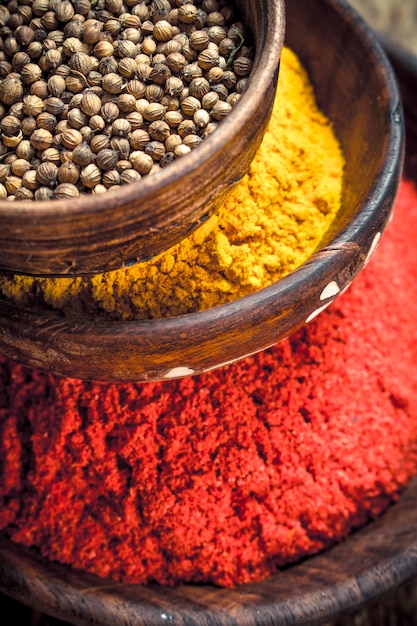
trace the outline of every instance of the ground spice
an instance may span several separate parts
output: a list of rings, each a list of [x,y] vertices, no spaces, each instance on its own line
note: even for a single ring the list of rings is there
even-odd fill
[[[10,540],[37,548],[45,556],[97,574],[128,582],[172,584],[184,581],[204,581],[229,586],[265,577],[281,566],[327,547],[383,511],[417,470],[417,299],[412,297],[417,279],[417,254],[413,235],[417,217],[417,189],[409,181],[402,181],[395,216],[374,257],[349,290],[306,327],[273,348],[236,363],[197,377],[159,383],[103,385],[66,379],[24,368],[2,358],[0,370],[0,529]]]
[[[72,278],[40,279],[18,276],[0,278],[0,293],[20,305],[36,307],[42,304],[59,309],[67,316],[106,317],[112,319],[150,319],[173,316],[209,308],[242,297],[274,282],[298,267],[314,253],[340,206],[344,160],[330,123],[318,110],[308,78],[295,55],[289,49],[284,49],[281,64],[279,90],[272,119],[262,145],[247,175],[221,209],[187,239],[151,261],[128,268],[98,275],[90,279]]]

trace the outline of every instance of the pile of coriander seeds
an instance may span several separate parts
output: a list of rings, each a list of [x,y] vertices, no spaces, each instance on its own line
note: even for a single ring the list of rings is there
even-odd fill
[[[192,150],[211,134],[240,98],[252,69],[254,52],[252,40],[232,0],[11,0],[0,7],[0,197],[9,200],[43,200],[73,198],[86,193],[103,193],[155,173]]]

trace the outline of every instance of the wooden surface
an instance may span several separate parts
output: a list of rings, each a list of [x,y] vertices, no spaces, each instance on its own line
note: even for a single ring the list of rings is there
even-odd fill
[[[247,170],[261,142],[272,109],[277,83],[279,59],[284,35],[283,0],[236,0],[251,27],[255,38],[256,52],[251,81],[241,100],[217,131],[203,142],[196,151],[173,163],[155,176],[145,177],[140,181],[100,195],[85,195],[73,200],[58,200],[29,203],[20,201],[10,202],[0,199],[0,269],[30,274],[61,274],[66,275],[89,274],[117,268],[150,258],[182,239],[216,209]]]
[[[287,44],[297,52],[310,74],[321,107],[331,119],[343,148],[347,161],[341,210],[325,237],[325,246],[299,269],[272,285],[240,300],[198,313],[174,318],[140,322],[93,322],[65,319],[57,313],[46,310],[40,313],[30,310],[23,311],[4,301],[0,302],[0,352],[29,366],[71,377],[104,381],[146,381],[177,377],[187,373],[200,373],[268,347],[295,331],[345,289],[363,267],[375,241],[388,222],[401,175],[404,130],[399,95],[391,70],[374,37],[347,5],[337,0],[299,0],[287,4]]]
[[[350,0],[351,4],[359,11],[368,22],[378,33],[389,37],[395,44],[400,45],[417,56],[417,37],[416,33],[417,21],[417,4],[416,0]]]

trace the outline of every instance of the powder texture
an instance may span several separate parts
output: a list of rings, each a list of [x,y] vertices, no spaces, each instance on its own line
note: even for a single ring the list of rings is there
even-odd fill
[[[261,147],[249,171],[220,210],[187,239],[150,261],[129,268],[97,275],[90,279],[73,278],[36,279],[19,276],[0,278],[0,292],[20,305],[35,307],[42,305],[60,309],[66,316],[103,317],[110,319],[149,319],[173,316],[212,307],[247,295],[276,281],[302,264],[314,253],[340,206],[344,161],[340,148],[329,121],[318,111],[307,75],[292,52],[285,48],[282,58],[278,93],[271,121]]]
[[[417,254],[413,235],[417,217],[417,190],[407,180],[402,182],[395,217],[371,262],[345,294],[305,328],[271,349],[199,377],[159,383],[102,385],[60,378],[0,360],[0,530],[15,542],[36,547],[42,555],[117,580],[141,583],[157,581],[163,585],[195,580],[230,586],[266,577],[280,566],[327,547],[383,511],[417,470],[417,299],[413,296],[417,279]]]

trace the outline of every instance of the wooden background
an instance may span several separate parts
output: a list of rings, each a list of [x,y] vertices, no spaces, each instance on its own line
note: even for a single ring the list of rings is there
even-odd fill
[[[391,40],[417,55],[417,0],[351,0],[351,4],[357,9],[376,31],[384,35],[388,35]],[[417,626],[417,579],[409,582],[384,599],[352,615],[346,615],[326,626]],[[65,623],[34,611],[0,594],[0,626],[64,626]]]
[[[351,3],[376,30],[386,35],[388,34],[392,40],[407,48],[415,54],[417,54],[417,0],[351,0]]]

